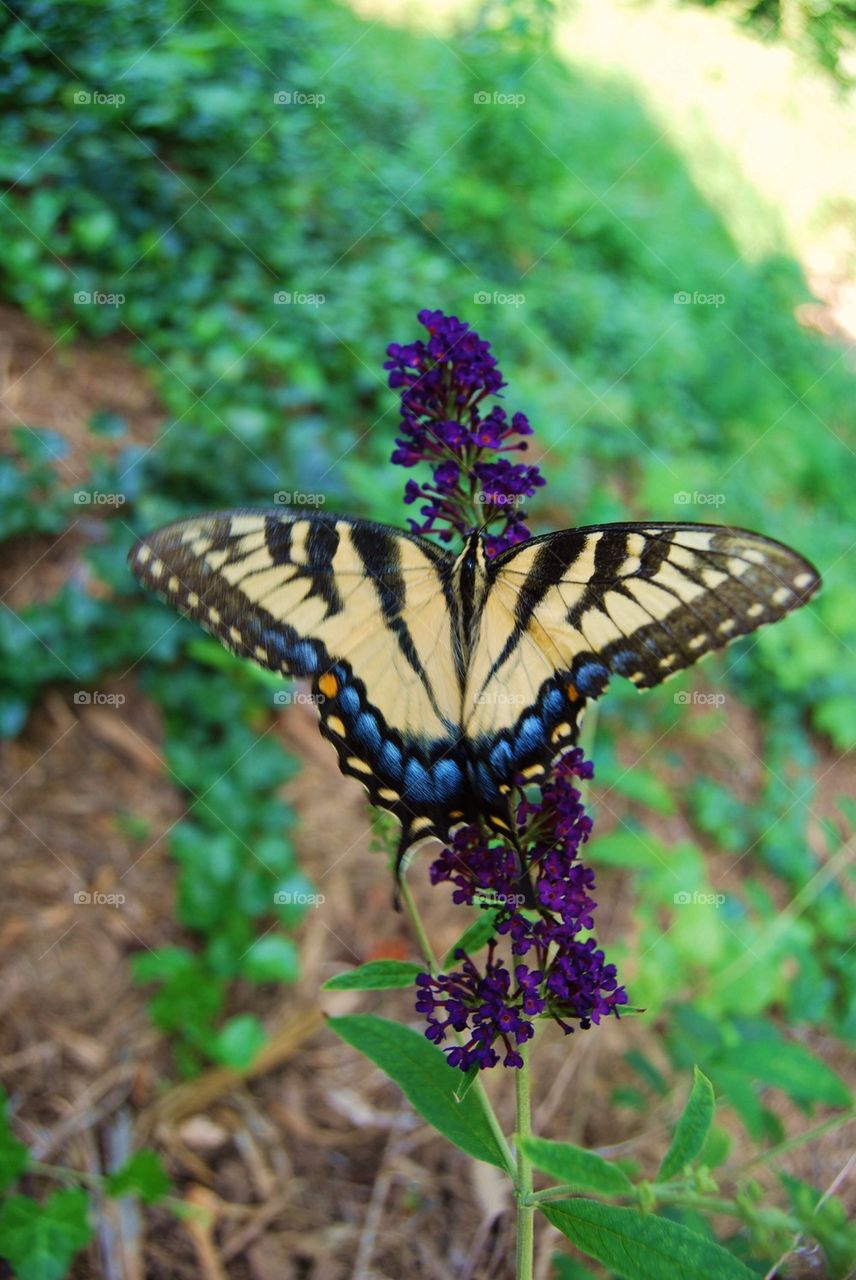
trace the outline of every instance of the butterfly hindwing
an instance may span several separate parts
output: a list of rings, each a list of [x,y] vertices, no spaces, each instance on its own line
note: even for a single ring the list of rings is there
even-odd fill
[[[229,511],[178,521],[139,542],[129,560],[140,581],[200,624],[232,651],[282,675],[310,678],[320,713],[322,733],[335,745],[341,770],[366,785],[372,800],[395,813],[412,839],[447,829],[449,812],[464,813],[466,786],[457,720],[450,720],[460,701],[459,659],[454,652],[448,594],[449,555],[427,541],[371,522],[277,509],[273,511]]]

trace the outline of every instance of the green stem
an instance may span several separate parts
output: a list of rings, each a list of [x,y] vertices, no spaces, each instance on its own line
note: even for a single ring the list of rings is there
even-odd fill
[[[517,1280],[532,1280],[534,1253],[534,1231],[533,1174],[531,1161],[522,1149],[521,1138],[531,1136],[531,1112],[529,1043],[520,1048],[523,1065],[516,1073],[517,1129],[517,1170],[516,1185],[517,1209]]]
[[[436,975],[440,970],[439,963],[426,932],[406,878],[402,877],[400,885],[401,896],[411,923],[414,929],[422,955],[432,974]]]
[[[403,876],[400,887],[401,897],[417,938],[422,955],[431,973],[435,975],[440,972],[440,965],[426,932],[421,917],[406,879]],[[486,1092],[479,1072],[471,1087],[471,1092],[477,1094],[484,1109],[486,1117],[498,1146],[503,1155],[507,1171],[512,1175],[514,1170],[514,1158],[506,1137],[502,1130],[498,1118]]]

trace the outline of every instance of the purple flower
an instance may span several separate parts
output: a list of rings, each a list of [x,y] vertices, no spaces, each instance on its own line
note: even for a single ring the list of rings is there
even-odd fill
[[[592,777],[592,766],[575,747],[557,762],[537,801],[522,798],[517,810],[517,848],[505,845],[473,823],[459,828],[431,867],[431,882],[453,884],[453,902],[493,909],[496,936],[490,941],[484,973],[463,950],[455,954],[462,967],[442,976],[420,975],[417,1010],[428,1015],[427,1037],[442,1045],[448,1033],[457,1033],[464,1043],[445,1047],[448,1063],[462,1069],[494,1067],[501,1059],[494,1046],[500,1041],[504,1047],[503,1065],[514,1068],[523,1065],[517,1048],[534,1034],[533,1018],[549,1015],[568,1035],[578,1026],[586,1030],[628,1002],[625,990],[618,983],[615,965],[607,964],[593,937],[579,938],[594,926],[595,873],[579,861],[579,847],[588,840],[592,827],[575,782]],[[497,956],[499,940],[508,938],[513,957],[533,956],[535,965],[517,963],[513,975]]]
[[[515,840],[505,844],[477,823],[459,827],[429,870],[432,884],[450,883],[453,902],[493,911],[493,932],[483,969],[463,949],[456,952],[457,967],[447,974],[421,974],[417,980],[417,1011],[427,1016],[427,1038],[444,1047],[449,1065],[463,1069],[523,1065],[519,1048],[534,1034],[534,1018],[550,1016],[566,1033],[588,1028],[624,1005],[628,997],[592,936],[581,937],[594,927],[595,873],[579,861],[579,851],[593,829],[576,783],[592,776],[592,767],[575,748],[557,761],[535,799],[519,777]],[[526,416],[489,403],[506,385],[488,344],[456,317],[425,309],[417,316],[429,336],[405,345],[389,344],[385,365],[391,386],[400,392],[400,431],[391,460],[407,468],[428,462],[431,481],[406,481],[404,503],[417,505],[424,522],[410,519],[412,530],[448,542],[483,528],[489,557],[530,538],[524,502],[546,483],[537,466],[510,459],[527,450],[532,429]],[[500,946],[511,954],[507,963],[499,954]]]
[[[420,509],[425,521],[409,521],[414,532],[438,536],[448,542],[456,533],[466,538],[476,527],[486,528],[486,553],[491,556],[530,537],[523,503],[545,482],[536,465],[514,465],[500,454],[525,450],[532,430],[524,414],[517,412],[509,420],[505,408],[496,404],[484,412],[484,400],[497,395],[506,384],[489,347],[465,322],[439,311],[422,310],[417,317],[428,331],[428,340],[389,345],[384,367],[389,373],[389,386],[400,391],[401,430],[391,461],[408,468],[427,461],[433,470],[433,483],[406,482],[405,503],[412,504],[419,496],[426,501]]]

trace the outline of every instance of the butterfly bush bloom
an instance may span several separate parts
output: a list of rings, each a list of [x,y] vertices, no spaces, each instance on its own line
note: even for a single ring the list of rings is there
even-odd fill
[[[593,937],[595,873],[578,859],[592,828],[576,782],[592,777],[592,767],[577,747],[563,755],[536,793],[519,778],[516,841],[506,844],[477,824],[460,826],[430,869],[432,884],[449,883],[454,903],[492,910],[493,933],[482,969],[462,948],[455,953],[456,969],[447,974],[421,974],[417,979],[417,1011],[427,1016],[426,1037],[444,1048],[450,1065],[465,1070],[495,1066],[522,1067],[520,1047],[534,1035],[534,1018],[551,1017],[566,1034],[595,1025],[627,1003],[626,993]],[[545,482],[537,467],[513,462],[505,455],[526,450],[531,428],[523,413],[508,414],[502,406],[485,407],[506,385],[488,344],[457,317],[423,309],[417,316],[428,332],[428,339],[388,347],[389,384],[401,394],[401,426],[392,461],[408,468],[427,461],[433,470],[431,483],[406,482],[405,503],[419,503],[424,522],[410,521],[413,532],[438,536],[444,543],[484,526],[486,551],[491,556],[530,537],[522,504]],[[499,948],[511,953],[506,963]]]
[[[465,537],[482,524],[498,526],[486,536],[486,553],[491,556],[530,537],[523,504],[545,481],[536,466],[516,463],[501,455],[526,451],[532,430],[524,413],[510,415],[500,404],[487,408],[485,402],[498,395],[506,384],[487,343],[458,318],[438,311],[422,310],[417,317],[428,332],[428,340],[389,345],[384,366],[389,372],[389,386],[400,391],[401,433],[391,460],[408,468],[427,461],[433,468],[432,482],[419,484],[409,479],[405,489],[405,503],[419,503],[424,522],[409,520],[414,533],[435,534],[446,543],[457,533]]]
[[[550,1016],[568,1035],[578,1026],[586,1030],[627,1003],[626,991],[618,984],[616,966],[608,963],[593,937],[581,937],[593,927],[595,873],[579,861],[579,849],[593,829],[574,781],[592,777],[592,766],[575,747],[558,761],[538,800],[522,799],[517,810],[517,843],[524,853],[501,843],[475,825],[460,827],[431,868],[432,883],[452,883],[454,901],[493,910],[496,938],[491,941],[483,974],[463,949],[455,952],[460,968],[447,975],[419,975],[417,1011],[427,1015],[427,1037],[440,1045],[449,1033],[458,1033],[461,1043],[446,1049],[448,1062],[464,1070],[495,1066],[501,1059],[496,1045],[504,1046],[503,1065],[520,1067],[519,1047],[534,1034],[533,1018]],[[513,968],[497,958],[498,939],[509,940]]]

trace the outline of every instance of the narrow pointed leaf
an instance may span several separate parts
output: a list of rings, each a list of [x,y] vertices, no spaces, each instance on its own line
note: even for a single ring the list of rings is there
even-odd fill
[[[449,1067],[442,1052],[416,1031],[388,1020],[369,1015],[352,1015],[327,1019],[331,1029],[378,1066],[398,1085],[418,1113],[453,1143],[476,1158],[504,1169],[509,1168],[505,1156],[490,1125],[486,1108],[479,1093],[470,1091],[460,1103],[455,1096],[461,1085],[461,1073]]]
[[[581,1198],[556,1202],[540,1206],[546,1218],[582,1252],[596,1259],[622,1280],[699,1280],[702,1276],[721,1280],[758,1280],[757,1275],[722,1247],[686,1228],[664,1218]]]
[[[665,1181],[673,1177],[697,1157],[704,1147],[715,1113],[715,1097],[711,1083],[696,1065],[691,1094],[677,1125],[669,1148],[659,1170],[658,1180]]]
[[[414,963],[391,960],[378,960],[366,963],[351,970],[336,975],[323,984],[322,990],[374,990],[412,987],[418,974],[425,971],[425,967]]]
[[[632,1185],[626,1174],[618,1167],[595,1153],[571,1144],[536,1138],[528,1137],[520,1140],[521,1147],[537,1168],[555,1178],[561,1183],[608,1195],[625,1195],[632,1190]]]

